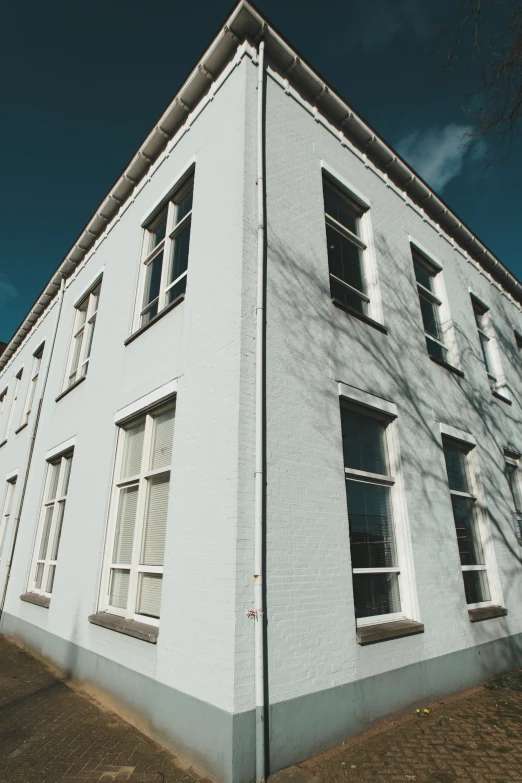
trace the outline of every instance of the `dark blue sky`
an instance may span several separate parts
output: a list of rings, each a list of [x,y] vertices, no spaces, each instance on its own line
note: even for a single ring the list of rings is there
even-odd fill
[[[113,183],[213,37],[231,7],[227,0],[202,0],[190,4],[159,0],[149,4],[132,0],[45,0],[7,0],[0,11],[1,168],[0,191],[0,339],[8,340]],[[321,0],[258,0],[257,5],[322,76],[391,144],[399,150],[503,262],[521,279],[522,139],[507,162],[484,168],[483,148],[471,151],[458,141],[470,120],[462,110],[463,96],[472,87],[465,72],[452,78],[442,91],[436,87],[432,48],[436,28],[452,21],[456,0],[422,3],[417,0]]]

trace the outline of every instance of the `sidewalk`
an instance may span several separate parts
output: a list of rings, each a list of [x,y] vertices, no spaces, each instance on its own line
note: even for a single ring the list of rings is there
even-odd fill
[[[420,713],[416,712],[366,733],[300,765],[279,773],[272,778],[273,783],[316,783],[317,779],[325,783],[507,783],[522,781],[522,691],[504,688],[522,688],[522,672],[514,672],[490,683],[503,689],[480,687],[432,705],[419,704]]]
[[[0,637],[0,783],[109,783],[113,781],[127,781],[131,783],[211,783],[208,778],[183,764],[181,759],[174,755],[111,712],[107,711],[57,678],[39,661]]]

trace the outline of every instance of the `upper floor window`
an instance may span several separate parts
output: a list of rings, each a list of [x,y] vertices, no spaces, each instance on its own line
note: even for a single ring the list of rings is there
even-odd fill
[[[515,340],[519,356],[522,360],[522,334],[515,330],[514,332]]]
[[[160,212],[145,226],[145,236],[142,265],[138,295],[138,305],[134,328],[137,329],[146,324],[168,306],[184,298],[186,290],[192,211],[194,174],[184,181]]]
[[[28,423],[33,406],[36,388],[40,371],[41,362],[43,354],[44,347],[42,344],[34,354],[32,367],[22,419],[22,425],[27,424]]]
[[[441,274],[441,270],[436,267],[412,245],[412,254],[416,281],[428,354],[435,359],[448,363],[448,347],[445,343],[443,331],[442,307],[443,303],[436,289],[437,277]]]
[[[101,610],[120,615],[128,619],[159,625],[165,541],[173,443],[175,409],[172,401],[139,415],[120,427],[106,556],[106,565],[101,593]]]
[[[9,522],[17,478],[17,475],[7,480],[2,512],[0,519],[0,559],[2,555],[3,544]]]
[[[75,315],[72,340],[70,348],[64,388],[68,388],[87,374],[90,358],[101,288],[100,281],[83,299],[75,308]]]
[[[6,409],[7,395],[8,391],[8,387],[6,387],[0,394],[0,427],[1,429],[2,417]]]
[[[488,377],[491,389],[496,394],[508,398],[508,392],[504,375],[502,369],[496,336],[489,308],[475,296],[471,294],[471,300],[478,334],[482,357]]]
[[[520,466],[520,455],[514,453],[510,451],[505,450],[505,463],[506,473],[511,492],[515,512],[516,526],[516,532],[519,543],[522,545],[522,478]]]
[[[49,597],[52,595],[56,569],[58,553],[61,536],[73,456],[73,452],[70,450],[46,462],[47,468],[44,490],[44,495],[37,533],[35,550],[28,591]]]
[[[9,436],[17,401],[18,400],[20,385],[23,373],[23,369],[20,369],[15,378],[14,390],[9,409],[7,420],[6,428],[4,432],[4,440],[7,440]]]
[[[327,245],[331,295],[333,300],[348,308],[364,315],[368,315],[370,300],[367,275],[364,262],[364,254],[367,249],[367,245],[363,238],[362,219],[367,209],[331,181],[327,176],[323,176],[323,189],[325,212]]]
[[[474,446],[458,441],[443,439],[443,447],[457,539],[467,603],[472,608],[491,601],[487,568],[485,562],[483,539],[480,528],[479,512],[477,505],[476,478],[472,470],[471,453]]]
[[[402,617],[399,583],[400,575],[393,515],[392,494],[396,480],[391,474],[387,430],[391,421],[377,414],[371,415],[356,409],[341,407],[341,418],[349,527],[356,623],[375,622],[382,618],[388,621]]]

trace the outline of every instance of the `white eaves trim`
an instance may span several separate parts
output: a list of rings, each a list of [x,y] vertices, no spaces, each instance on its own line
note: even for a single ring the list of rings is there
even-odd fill
[[[49,450],[45,455],[45,460],[47,461],[58,455],[63,453],[74,447],[76,443],[76,435]]]
[[[339,383],[339,396],[343,398],[360,404],[371,409],[373,409],[385,414],[390,417],[397,418],[398,414],[397,406],[393,403],[376,396],[372,394],[340,382]]]
[[[118,424],[129,418],[142,410],[146,409],[165,398],[176,394],[177,390],[177,383],[178,379],[176,378],[124,407],[116,412],[114,416],[114,423]]]
[[[471,434],[439,421],[440,431],[442,435],[468,444],[474,447],[477,445],[475,437]]]

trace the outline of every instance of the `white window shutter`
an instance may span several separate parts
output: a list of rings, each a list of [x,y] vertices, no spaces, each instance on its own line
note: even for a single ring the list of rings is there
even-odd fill
[[[170,478],[169,474],[155,477],[149,480],[149,493],[142,551],[141,564],[157,566],[163,565],[168,504]]]
[[[172,456],[173,438],[175,410],[171,409],[156,416],[154,420],[154,440],[151,469],[153,470],[170,465]]]
[[[117,526],[113,558],[114,563],[130,564],[132,555],[133,542],[138,498],[138,485],[124,488],[120,492],[120,500],[119,504]]]
[[[155,618],[159,618],[160,614],[162,579],[162,574],[140,574],[140,579],[137,609],[137,613]]]

